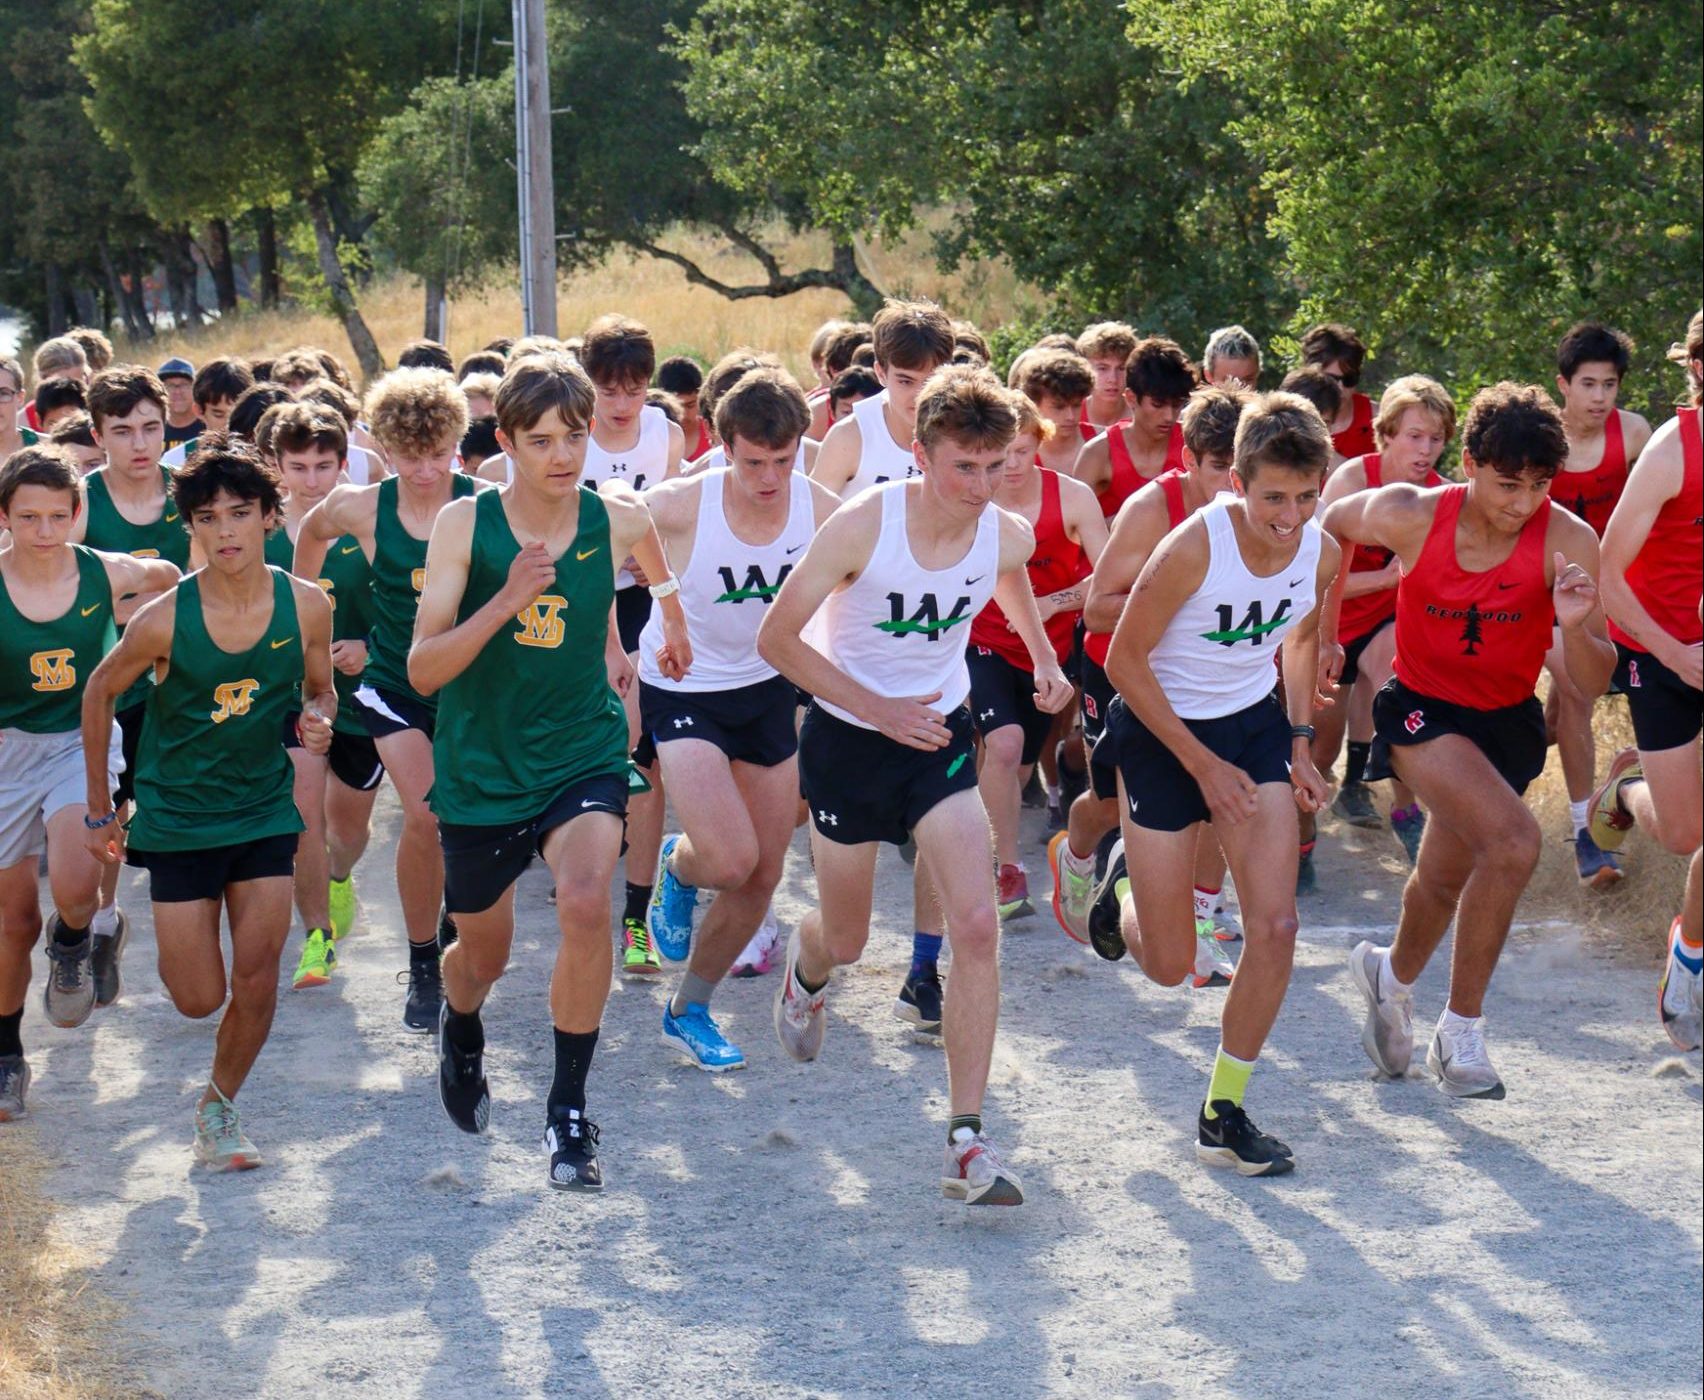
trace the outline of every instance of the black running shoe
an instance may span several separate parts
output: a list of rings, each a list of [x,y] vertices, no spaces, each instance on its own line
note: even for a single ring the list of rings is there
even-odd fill
[[[931,966],[926,973],[916,976],[908,975],[901,988],[893,1008],[896,1017],[912,1026],[919,1035],[937,1036],[941,1033],[942,1023],[943,990],[937,967]]]
[[[129,935],[128,918],[122,910],[116,910],[116,932],[108,937],[94,936],[92,966],[95,989],[95,1003],[97,1007],[108,1007],[118,1000],[122,989],[120,963]]]
[[[458,940],[459,934],[452,916],[446,909],[441,910],[441,915],[437,938],[440,954],[446,951]]]
[[[1121,901],[1116,890],[1117,883],[1126,877],[1127,872],[1122,840],[1118,840],[1112,848],[1106,869],[1096,889],[1088,920],[1089,941],[1095,952],[1104,959],[1115,962],[1124,958],[1128,950],[1123,936],[1121,924]]]
[[[404,1028],[417,1033],[426,1034],[437,1030],[443,1001],[440,963],[435,959],[429,961],[413,961],[405,972],[397,974],[397,982],[406,982],[408,988],[403,1015]]]
[[[483,1070],[483,1051],[463,1051],[452,1045],[447,1034],[448,1004],[443,1002],[439,1027],[439,1064],[438,1083],[441,1103],[453,1123],[464,1132],[481,1136],[487,1131],[490,1114],[490,1098]]]
[[[605,1187],[597,1156],[599,1129],[577,1110],[569,1109],[551,1115],[547,1122],[545,1146],[550,1153],[550,1185],[556,1190],[596,1192]]]
[[[1294,1168],[1293,1154],[1285,1144],[1261,1132],[1252,1122],[1241,1107],[1225,1099],[1212,1103],[1216,1118],[1208,1119],[1204,1105],[1198,1121],[1197,1159],[1204,1164],[1232,1168],[1244,1176],[1279,1175],[1290,1173]]]

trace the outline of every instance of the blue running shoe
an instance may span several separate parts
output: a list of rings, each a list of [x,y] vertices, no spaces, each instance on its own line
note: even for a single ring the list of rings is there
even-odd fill
[[[696,906],[697,888],[680,881],[669,869],[669,857],[682,838],[678,833],[665,836],[661,845],[651,901],[647,913],[647,923],[653,944],[664,959],[674,963],[685,962],[690,952],[693,914]]]
[[[665,1043],[684,1052],[703,1070],[714,1073],[743,1069],[746,1063],[743,1052],[722,1034],[706,1005],[699,1003],[689,1003],[680,1015],[675,1015],[666,1003],[663,1014],[663,1033]]]

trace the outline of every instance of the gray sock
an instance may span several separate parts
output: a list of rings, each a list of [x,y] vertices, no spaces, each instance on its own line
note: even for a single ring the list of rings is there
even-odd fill
[[[688,970],[684,975],[670,1003],[671,1014],[679,1016],[689,1004],[698,1003],[708,1007],[717,984]]]

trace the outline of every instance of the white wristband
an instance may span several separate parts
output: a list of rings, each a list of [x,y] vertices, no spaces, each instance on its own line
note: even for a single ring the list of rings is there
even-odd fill
[[[672,575],[659,583],[650,585],[648,590],[652,598],[659,601],[679,592],[680,586],[678,577]]]

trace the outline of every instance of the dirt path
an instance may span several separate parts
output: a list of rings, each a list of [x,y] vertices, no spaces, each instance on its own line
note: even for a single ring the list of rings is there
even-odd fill
[[[913,1043],[888,1009],[908,947],[909,870],[885,854],[868,962],[835,980],[824,1059],[810,1067],[785,1060],[769,1026],[773,978],[732,984],[716,1005],[752,1067],[715,1079],[680,1063],[658,1040],[662,986],[616,986],[591,1087],[613,1189],[597,1200],[550,1193],[538,1144],[550,1049],[544,993],[555,930],[540,866],[523,878],[514,964],[487,1011],[494,1134],[478,1142],[453,1131],[436,1102],[432,1046],[400,1030],[402,934],[388,867],[397,814],[387,796],[361,877],[363,916],[332,989],[283,996],[279,1021],[241,1103],[270,1166],[239,1177],[209,1178],[189,1168],[190,1104],[209,1062],[212,1027],[178,1018],[156,979],[144,885],[126,884],[135,927],[123,1003],[74,1033],[51,1030],[30,1001],[34,1139],[53,1161],[61,1229],[96,1257],[89,1282],[131,1309],[123,1338],[139,1376],[164,1396],[498,1397],[677,1390],[718,1394],[956,1394],[1697,1396],[1701,1378],[1701,1099],[1697,1056],[1675,1060],[1654,1023],[1654,971],[1629,968],[1556,926],[1518,929],[1492,992],[1491,1041],[1511,1093],[1503,1104],[1452,1104],[1425,1082],[1371,1083],[1344,955],[1367,928],[1388,929],[1397,885],[1393,864],[1327,849],[1320,896],[1305,903],[1294,985],[1249,1102],[1297,1152],[1296,1176],[1263,1184],[1197,1168],[1189,1147],[1222,993],[1162,990],[1066,941],[1046,914],[1014,926],[1005,942],[1006,994],[988,1117],[1032,1196],[1022,1210],[969,1216],[937,1193],[945,1082],[940,1050]],[[808,866],[797,850],[777,908],[790,924],[812,896]],[[1422,1022],[1439,1012],[1444,978],[1434,967],[1416,997]]]

